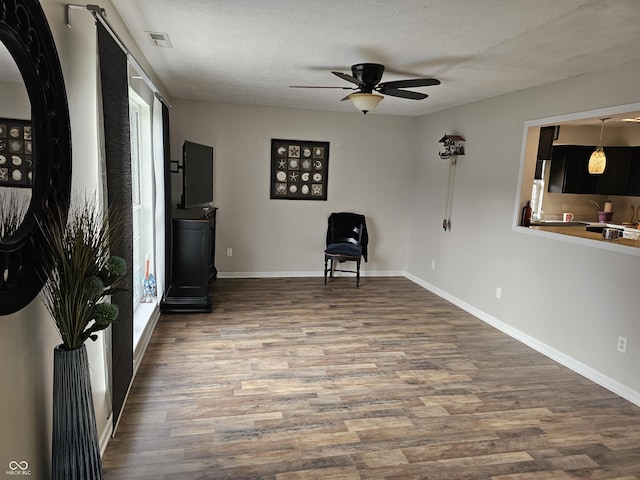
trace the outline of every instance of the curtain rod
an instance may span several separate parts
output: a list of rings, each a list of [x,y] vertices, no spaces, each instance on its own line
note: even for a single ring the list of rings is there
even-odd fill
[[[128,59],[137,69],[145,82],[151,89],[154,93],[155,97],[169,108],[172,106],[168,102],[162,95],[149,76],[124,43],[113,29],[106,19],[106,10],[98,5],[90,4],[85,5],[71,4],[67,4],[66,19],[67,27],[72,28],[70,16],[71,9],[78,9],[85,10],[91,13],[96,20],[100,21],[107,31],[126,55]]]

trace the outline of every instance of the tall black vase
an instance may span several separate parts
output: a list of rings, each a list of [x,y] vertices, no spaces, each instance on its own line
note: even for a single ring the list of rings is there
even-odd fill
[[[54,349],[53,410],[52,453],[52,480],[91,480],[102,479],[102,469],[93,403],[86,346],[71,350],[66,350],[60,345]]]

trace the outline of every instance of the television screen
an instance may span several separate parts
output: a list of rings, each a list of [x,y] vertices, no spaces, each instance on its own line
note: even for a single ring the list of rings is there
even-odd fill
[[[207,205],[213,202],[213,147],[187,141],[183,143],[183,189],[181,207],[188,208]]]

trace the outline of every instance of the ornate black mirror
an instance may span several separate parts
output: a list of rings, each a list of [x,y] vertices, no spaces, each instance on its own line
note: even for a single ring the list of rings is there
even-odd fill
[[[0,0],[0,57],[0,65],[12,65],[8,57],[13,60],[23,82],[30,107],[30,119],[14,119],[4,114],[0,104],[0,156],[0,203],[0,219],[10,218],[13,225],[9,228],[0,228],[0,316],[16,312],[31,302],[40,291],[47,276],[43,261],[44,241],[36,219],[43,218],[48,206],[55,204],[69,204],[71,184],[71,150],[69,112],[61,67],[49,25],[38,0]]]
[[[31,201],[32,167],[32,143],[31,106],[24,82],[15,61],[4,44],[0,43],[0,239],[7,238],[22,224]]]

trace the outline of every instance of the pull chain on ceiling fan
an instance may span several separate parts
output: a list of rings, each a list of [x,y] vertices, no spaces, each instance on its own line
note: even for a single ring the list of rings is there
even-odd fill
[[[350,94],[340,100],[351,100],[355,107],[365,114],[369,111],[373,110],[386,95],[413,100],[421,100],[427,98],[427,94],[402,89],[407,88],[440,85],[440,81],[433,78],[424,78],[400,80],[380,83],[385,67],[379,64],[369,63],[353,64],[351,75],[342,72],[332,71],[333,74],[344,80],[356,85],[356,87],[300,86],[289,86],[293,88],[333,88],[357,91]]]

